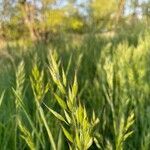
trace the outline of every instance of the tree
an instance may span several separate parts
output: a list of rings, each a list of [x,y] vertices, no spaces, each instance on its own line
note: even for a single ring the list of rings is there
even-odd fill
[[[90,7],[90,20],[92,20],[92,21],[96,26],[99,25],[101,26],[99,27],[101,27],[108,23],[108,22],[112,16],[113,15],[114,15],[117,8],[116,1],[114,0],[105,1],[103,0],[91,0],[89,7]]]

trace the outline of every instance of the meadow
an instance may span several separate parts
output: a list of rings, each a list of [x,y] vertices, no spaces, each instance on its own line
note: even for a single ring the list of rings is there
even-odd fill
[[[150,35],[148,31],[144,31],[140,36],[128,37],[122,40],[121,35],[112,38],[101,36],[87,35],[75,41],[69,39],[58,39],[62,42],[58,44],[55,43],[46,45],[41,43],[23,47],[21,44],[15,43],[7,45],[7,51],[1,54],[0,82],[0,89],[1,93],[0,102],[0,149],[5,150],[12,149],[51,149],[58,150],[73,149],[77,150],[98,149],[113,149],[118,150],[125,149],[148,150],[150,147],[150,120],[149,116],[150,110],[150,103],[149,99],[150,93],[150,72],[149,68],[150,46]]]
[[[150,150],[150,30],[148,22],[138,20],[136,23],[126,25],[120,24],[116,28],[109,32],[96,32],[100,30],[95,26],[85,27],[87,31],[82,32],[76,31],[70,32],[70,30],[57,32],[46,41],[46,39],[34,41],[27,36],[22,34],[21,26],[17,29],[13,28],[6,39],[0,43],[0,150],[99,150]],[[10,32],[9,26],[5,26],[4,33]],[[19,38],[13,39],[17,34],[21,34]],[[42,23],[41,27],[45,26]],[[25,34],[29,33],[26,30]]]

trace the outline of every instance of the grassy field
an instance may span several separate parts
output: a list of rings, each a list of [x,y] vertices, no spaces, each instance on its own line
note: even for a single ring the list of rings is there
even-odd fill
[[[0,150],[51,150],[88,150],[86,149],[94,150],[98,149],[105,150],[150,150],[150,58],[150,32],[146,30],[137,33],[130,30],[111,35],[99,35],[90,33],[83,36],[79,35],[63,35],[48,44],[40,43],[33,44],[26,41],[10,42],[1,48],[0,53],[0,145]]]

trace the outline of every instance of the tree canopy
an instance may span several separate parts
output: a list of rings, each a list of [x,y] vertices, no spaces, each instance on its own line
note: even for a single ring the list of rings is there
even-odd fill
[[[115,28],[119,21],[127,21],[133,14],[137,18],[139,17],[149,22],[149,5],[150,5],[148,1],[139,2],[138,0],[133,0],[129,2],[128,0],[112,0],[108,1],[100,0],[88,0],[84,1],[72,0],[2,0],[0,8],[0,26],[1,30],[0,35],[1,38],[10,39],[10,40],[24,38],[29,37],[33,40],[44,40],[54,34],[57,34],[65,31],[69,32],[73,32],[82,33],[87,31],[86,28],[93,29],[99,32],[106,30],[111,30]],[[132,6],[129,9],[128,5]]]

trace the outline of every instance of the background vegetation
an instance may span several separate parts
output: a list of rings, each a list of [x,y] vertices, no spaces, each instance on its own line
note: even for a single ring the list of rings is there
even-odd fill
[[[50,150],[48,149],[56,150],[94,150],[98,149],[105,150],[150,150],[150,144],[150,58],[150,2],[145,0],[111,0],[107,1],[103,0],[0,0],[0,150]]]

